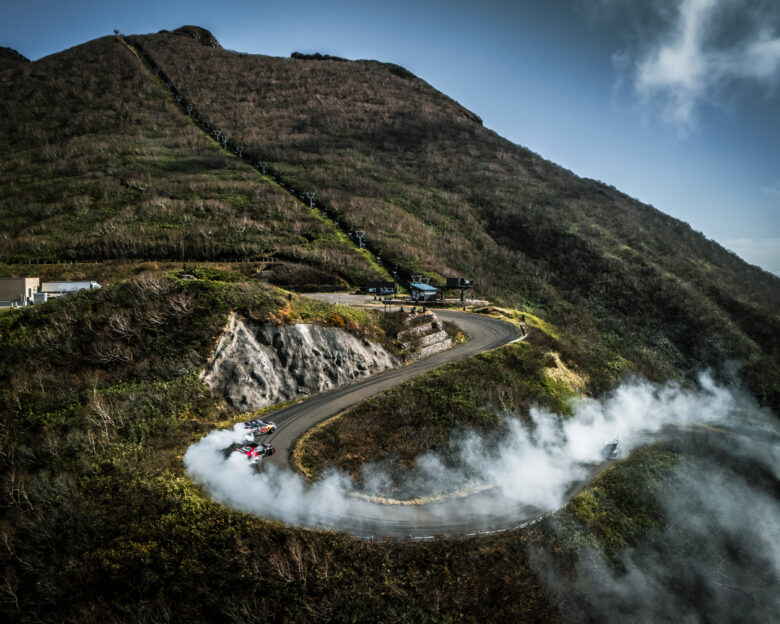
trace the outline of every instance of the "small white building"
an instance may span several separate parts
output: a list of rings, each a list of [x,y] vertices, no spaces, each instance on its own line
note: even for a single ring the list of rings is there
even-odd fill
[[[18,278],[0,278],[0,307],[17,307],[46,302],[50,298],[64,295],[80,291],[101,288],[101,284],[93,281],[69,281],[41,282],[39,277],[22,277]]]
[[[40,292],[45,293],[50,298],[77,292],[83,290],[88,290],[102,288],[99,283],[92,281],[59,281],[55,282],[43,282],[40,287]]]
[[[25,306],[34,303],[34,294],[40,291],[40,279],[36,277],[22,277],[18,278],[0,278],[0,306],[5,307]]]

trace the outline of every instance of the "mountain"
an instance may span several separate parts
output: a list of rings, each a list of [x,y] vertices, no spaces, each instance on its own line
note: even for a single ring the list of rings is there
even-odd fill
[[[319,54],[278,58],[225,51],[207,30],[189,26],[152,35],[102,38],[32,63],[14,63],[0,72],[5,98],[2,104],[3,187],[0,191],[0,216],[7,225],[1,260],[12,262],[121,258],[198,260],[273,257],[315,270],[321,284],[355,284],[381,274],[379,265],[344,236],[351,230],[365,230],[369,250],[403,278],[422,273],[435,279],[462,274],[476,281],[478,295],[541,315],[563,328],[573,347],[586,359],[593,392],[612,387],[630,370],[654,380],[690,376],[707,367],[732,377],[735,369],[764,404],[780,406],[778,358],[780,279],[748,264],[683,223],[600,182],[579,177],[484,128],[479,117],[399,66],[373,61],[347,61]],[[309,210],[300,194],[315,191],[317,211]],[[261,163],[283,187],[249,166]]]
[[[759,401],[778,409],[778,281],[672,218],[598,181],[583,179],[484,128],[479,117],[399,66],[309,53],[277,58],[228,52],[206,29],[190,26],[145,36],[110,35],[33,62],[0,49],[0,275],[34,275],[49,279],[100,279],[103,287],[0,314],[0,619],[17,622],[198,621],[602,621],[609,618],[674,620],[700,613],[703,620],[771,621],[778,592],[771,547],[777,513],[773,421],[760,430],[741,427],[755,411],[719,389],[692,390],[697,373],[707,367],[729,382],[741,377]],[[384,489],[415,480],[417,458],[446,475],[430,491],[450,492],[457,441],[484,441],[468,445],[469,457],[488,460],[508,429],[535,439],[535,447],[509,445],[532,463],[510,464],[512,485],[536,484],[546,497],[574,474],[536,461],[561,454],[553,439],[600,408],[609,412],[601,428],[585,425],[576,438],[612,436],[618,417],[631,419],[638,404],[665,422],[715,422],[718,427],[692,427],[674,440],[660,436],[607,467],[565,506],[526,526],[492,534],[418,541],[357,539],[331,529],[306,529],[236,510],[211,496],[187,471],[183,457],[194,444],[250,418],[226,405],[199,377],[233,317],[260,324],[308,323],[338,328],[394,349],[410,317],[326,304],[293,292],[313,288],[345,289],[396,273],[402,282],[418,272],[437,280],[457,275],[475,280],[477,294],[493,301],[476,311],[528,324],[527,339],[423,374],[314,429],[295,461],[325,475],[336,464]],[[233,477],[246,474],[259,484],[279,483],[272,472],[249,473],[239,462],[223,485],[254,504],[311,510],[294,473],[274,473],[289,484],[265,497]],[[387,478],[361,469],[376,460],[390,467]],[[633,375],[680,384],[620,383]],[[338,491],[327,489],[324,505],[338,508]],[[736,422],[712,420],[731,405]]]
[[[0,165],[4,182],[0,191],[0,218],[4,224],[0,261],[15,263],[104,260],[109,259],[234,260],[275,254],[280,258],[333,269],[320,278],[336,285],[380,277],[381,273],[332,224],[223,151],[181,115],[164,90],[137,58],[115,37],[105,37],[32,63],[0,65],[2,146],[7,156]]]
[[[11,48],[5,47],[0,46],[0,62],[4,63],[11,62],[30,62],[27,58],[17,51]]]

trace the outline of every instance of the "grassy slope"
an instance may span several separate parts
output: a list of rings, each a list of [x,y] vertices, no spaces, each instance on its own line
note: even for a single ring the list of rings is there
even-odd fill
[[[182,115],[162,87],[124,45],[110,36],[31,63],[7,63],[0,67],[0,82],[4,96],[0,105],[0,148],[4,155],[0,169],[4,181],[0,193],[0,218],[4,224],[1,262],[125,259],[240,259],[272,254],[322,267],[332,283],[343,284],[377,276],[378,272],[331,223],[293,199],[236,158],[225,153]]]
[[[306,438],[299,455],[300,465],[308,475],[316,477],[332,465],[351,475],[359,484],[364,463],[380,462],[394,479],[402,478],[405,470],[414,464],[415,459],[427,451],[433,451],[446,456],[453,433],[469,430],[488,437],[501,435],[505,430],[501,414],[510,410],[527,418],[531,405],[541,406],[559,413],[567,413],[570,409],[566,401],[575,395],[575,390],[550,372],[556,368],[555,360],[549,355],[550,339],[534,329],[528,341],[451,363],[366,401],[314,431]]]
[[[489,615],[502,621],[556,621],[557,616],[529,568],[526,536],[428,543],[369,543],[328,533],[299,530],[231,511],[211,501],[185,477],[181,458],[186,446],[213,428],[232,423],[196,376],[232,308],[257,318],[296,318],[339,325],[342,309],[294,298],[290,306],[284,292],[264,289],[232,273],[194,269],[204,280],[179,281],[149,272],[130,282],[29,308],[0,314],[0,389],[2,501],[0,569],[0,613],[6,621],[159,621],[170,616],[175,620],[242,621],[261,611],[284,621],[475,621]],[[371,334],[371,320],[358,313],[350,321]]]
[[[532,563],[542,553],[553,554],[564,568],[582,545],[634,543],[659,522],[646,523],[638,496],[651,473],[662,479],[667,461],[645,452],[622,464],[632,469],[608,472],[562,513],[569,527],[563,534],[550,524],[491,537],[418,543],[369,543],[330,533],[300,530],[231,511],[210,501],[184,474],[181,457],[188,444],[213,428],[228,426],[236,417],[225,413],[195,376],[232,308],[257,318],[293,318],[339,325],[342,309],[295,298],[290,305],[284,292],[264,289],[234,273],[193,267],[199,281],[180,281],[148,272],[129,282],[30,308],[0,314],[0,415],[4,424],[0,452],[3,479],[0,535],[6,548],[0,552],[0,614],[10,621],[158,621],[167,614],[194,621],[243,621],[260,611],[284,621],[559,621]],[[470,378],[496,371],[511,387],[497,386],[494,399],[521,406],[524,392],[545,381],[540,370],[547,364],[530,345],[519,345],[464,363]],[[377,333],[370,320],[356,313],[353,330]],[[560,408],[560,390],[539,391],[538,398]]]
[[[26,310],[0,313],[0,460],[3,489],[0,613],[12,621],[80,621],[185,619],[244,620],[260,612],[291,621],[367,620],[436,621],[460,620],[555,621],[557,616],[529,564],[529,554],[553,542],[546,526],[483,539],[414,544],[368,544],[332,534],[302,531],[232,512],[209,501],[183,474],[181,455],[191,441],[228,420],[195,377],[232,307],[254,316],[362,323],[337,310],[295,302],[285,311],[286,296],[212,272],[211,279],[184,283],[145,275],[131,283]],[[201,97],[221,79],[239,90],[238,105],[250,121],[242,127],[276,133],[260,146],[275,151],[275,162],[363,224],[409,269],[425,264],[436,270],[482,271],[485,289],[510,301],[526,297],[530,309],[545,309],[570,335],[557,344],[568,362],[588,372],[596,388],[613,385],[623,365],[613,349],[632,359],[635,367],[661,377],[735,352],[763,371],[770,403],[776,383],[776,280],[745,266],[681,225],[597,184],[579,180],[479,127],[461,108],[398,68],[375,63],[340,64],[260,58],[189,48],[187,38],[159,35],[159,53],[184,76],[214,62]],[[57,258],[104,249],[106,255],[176,257],[177,241],[195,231],[192,253],[210,257],[236,250],[228,236],[205,244],[186,216],[204,227],[223,226],[242,214],[230,194],[256,185],[256,176],[197,137],[157,89],[122,59],[108,38],[29,65],[0,65],[0,80],[11,94],[2,104],[6,159],[0,213],[15,228],[5,242],[22,258]],[[567,510],[573,543],[556,544],[563,553],[599,539],[609,548],[635,542],[658,521],[653,512],[632,505],[648,474],[662,478],[669,457],[650,453],[633,458],[629,471],[610,471]],[[197,174],[226,212],[192,216],[187,180],[165,166],[167,149],[184,159],[221,158],[219,167],[197,165]],[[490,363],[513,376],[520,365],[531,382],[540,381],[541,354],[511,349],[461,366],[478,380]],[[143,197],[183,201],[182,226],[169,235],[155,233],[156,212]],[[113,201],[127,208],[138,237],[88,229],[112,219]],[[498,395],[463,407],[489,419]],[[59,110],[63,121],[74,107],[73,124],[41,122],[43,108]],[[285,67],[321,98],[292,93]],[[98,85],[85,70],[99,63],[113,69]],[[224,103],[212,102],[226,124],[242,122]],[[247,98],[259,83],[268,101],[260,110]],[[228,68],[238,59],[250,68],[242,84]],[[126,134],[145,147],[147,158],[118,158],[135,150]],[[338,269],[332,255],[323,264],[349,279],[364,269]],[[120,92],[127,106],[84,95]],[[419,100],[386,99],[406,84]],[[122,183],[122,171],[134,172],[151,190],[134,189],[135,176]],[[379,90],[373,93],[353,79],[356,68]],[[307,258],[325,256],[313,240]],[[197,93],[193,75],[179,87]],[[264,202],[251,207],[265,223]],[[272,243],[288,250],[284,231]],[[541,393],[538,400],[555,402],[555,393]],[[119,186],[133,197],[116,200]],[[256,113],[274,123],[254,124]],[[327,89],[344,89],[343,101]],[[502,228],[516,236],[502,240]]]
[[[371,61],[339,62],[254,56],[200,46],[193,40],[173,33],[138,38],[186,97],[194,102],[200,113],[281,172],[299,188],[314,190],[347,223],[364,228],[381,255],[408,273],[424,269],[440,274],[461,273],[476,278],[480,292],[494,299],[542,313],[588,346],[600,344],[617,350],[637,372],[657,380],[734,360],[743,361],[753,390],[766,404],[780,406],[778,355],[780,280],[747,264],[682,223],[603,184],[578,177],[483,128],[467,110],[399,67]]]

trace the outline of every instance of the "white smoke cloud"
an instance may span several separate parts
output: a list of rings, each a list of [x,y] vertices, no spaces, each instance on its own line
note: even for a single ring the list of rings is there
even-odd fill
[[[632,622],[776,622],[780,607],[780,506],[776,493],[780,484],[780,442],[774,417],[753,411],[748,433],[744,425],[732,435],[697,439],[696,448],[689,448],[657,499],[664,518],[663,530],[648,533],[637,547],[624,549],[618,555],[619,565],[611,565],[599,554],[591,549],[581,552],[576,562],[574,578],[560,572],[552,555],[537,552],[532,555],[535,568],[560,606],[564,620],[571,622],[611,621]]]
[[[684,133],[695,126],[697,111],[705,104],[718,100],[731,88],[746,85],[758,85],[773,90],[780,80],[780,27],[776,5],[758,0],[739,2],[735,0],[677,0],[672,19],[665,19],[665,28],[643,33],[646,39],[639,52],[621,53],[618,57],[623,65],[631,58],[632,81],[635,93],[644,104],[659,107],[664,118]],[[656,3],[656,15],[667,16],[666,3]]]
[[[618,436],[625,453],[665,436],[664,429],[671,426],[681,429],[700,423],[715,423],[745,416],[743,402],[727,389],[716,386],[708,376],[702,376],[700,391],[687,390],[675,385],[658,386],[638,381],[622,385],[608,400],[580,402],[573,417],[565,420],[541,409],[532,410],[533,426],[527,427],[515,418],[508,418],[508,434],[497,443],[472,434],[458,438],[445,458],[430,453],[420,458],[415,468],[407,473],[399,491],[409,496],[427,496],[470,489],[478,493],[467,496],[449,497],[422,505],[384,505],[357,495],[352,480],[338,473],[331,473],[315,484],[307,484],[297,473],[266,463],[258,472],[240,454],[226,455],[225,449],[241,441],[245,433],[240,429],[214,431],[189,448],[183,460],[191,477],[204,485],[215,500],[234,508],[297,525],[340,529],[360,535],[424,535],[504,529],[520,525],[562,505],[571,489],[589,478],[601,461],[603,445]],[[366,467],[362,494],[384,494],[391,485],[391,479],[380,467]]]
[[[346,504],[344,494],[351,486],[349,480],[337,474],[333,474],[310,488],[298,474],[271,464],[265,465],[261,474],[239,453],[226,454],[225,450],[246,440],[246,431],[240,422],[233,429],[214,431],[189,448],[184,457],[184,463],[191,477],[206,486],[213,499],[234,508],[285,521],[289,523],[310,526],[328,525],[328,518],[337,517],[342,513]]]
[[[611,396],[603,401],[583,400],[577,405],[574,417],[564,420],[544,409],[531,409],[531,428],[515,418],[507,418],[508,435],[496,445],[472,432],[453,441],[454,463],[432,453],[419,458],[415,469],[405,472],[404,482],[399,489],[406,496],[435,493],[443,487],[456,488],[468,483],[491,486],[499,490],[501,498],[543,509],[553,509],[560,506],[567,490],[572,484],[585,479],[594,466],[602,462],[602,451],[606,443],[618,438],[624,453],[663,436],[662,430],[669,425],[684,429],[698,423],[717,423],[735,412],[738,403],[734,395],[724,388],[716,386],[710,376],[700,377],[701,392],[687,391],[674,384],[660,387],[639,381],[624,384]],[[371,485],[381,482],[374,467],[369,466],[363,471]]]

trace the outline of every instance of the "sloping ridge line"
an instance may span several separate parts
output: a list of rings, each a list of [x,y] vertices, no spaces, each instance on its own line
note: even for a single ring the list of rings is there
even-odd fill
[[[162,68],[151,56],[134,36],[129,38],[118,32],[115,36],[149,69],[153,72],[160,83],[172,96],[175,105],[199,128],[207,135],[217,141],[223,150],[243,161],[293,197],[298,202],[311,209],[318,209],[336,228],[348,233],[351,229],[347,223],[342,221],[343,215],[336,215],[337,219],[331,218],[329,208],[320,200],[316,200],[316,192],[309,196],[303,191],[297,190],[265,161],[261,155],[248,151],[235,140],[225,135],[211,122],[205,118],[174,84]],[[379,266],[383,266],[378,257],[378,250],[374,248],[369,239],[364,237],[365,248],[373,255],[373,259]],[[349,240],[355,244],[350,235]]]

